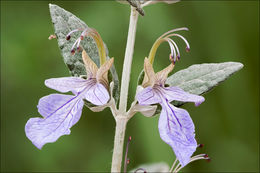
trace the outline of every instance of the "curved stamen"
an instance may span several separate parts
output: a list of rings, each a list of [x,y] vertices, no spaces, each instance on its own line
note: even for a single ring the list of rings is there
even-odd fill
[[[66,35],[66,39],[69,40],[71,38],[71,34],[75,32],[80,31],[82,28],[78,29],[75,29],[71,31]]]
[[[187,40],[182,36],[178,34],[174,34],[176,33],[172,34],[171,34],[167,36],[167,38],[172,36],[176,36],[180,38],[185,42],[186,46],[186,50],[189,51],[190,50],[190,46]]]
[[[83,38],[89,36],[93,38],[97,46],[100,59],[100,65],[104,64],[106,61],[106,51],[105,46],[101,37],[98,32],[94,29],[90,28],[80,28],[71,31],[67,34],[66,38],[68,41],[71,37],[71,34],[78,31],[82,31],[81,35],[80,36],[75,42],[72,47],[71,53],[74,54],[75,52],[75,50],[74,49],[77,44],[77,48],[78,52],[80,50],[80,46],[81,40],[85,39]]]
[[[169,172],[172,172],[178,160],[177,158],[176,158],[172,165],[172,166]]]
[[[175,48],[177,52],[177,60],[180,60],[180,53],[179,49],[177,45],[173,40],[169,38],[169,39],[175,47]]]
[[[189,165],[192,161],[193,162],[197,160],[210,160],[210,159],[207,154],[201,154],[191,157],[190,161],[188,163]],[[173,173],[176,173],[180,171],[183,167],[182,168],[180,162],[175,168],[173,171]]]
[[[171,51],[170,58],[171,61],[175,64],[177,57],[175,48],[173,44],[169,38],[165,38],[165,39],[168,43],[170,47]]]
[[[186,38],[179,34],[173,33],[173,32],[185,30],[188,31],[188,28],[184,27],[183,28],[179,28],[171,30],[165,33],[158,38],[153,45],[150,51],[148,58],[152,65],[157,51],[157,50],[161,43],[164,43],[162,42],[167,41],[169,45],[171,50],[170,59],[173,63],[174,65],[176,61],[180,60],[180,52],[178,47],[176,43],[169,37],[174,36],[181,38],[185,43],[186,45],[186,51],[188,52],[190,50],[190,46]]]
[[[160,36],[159,39],[167,36],[168,37],[167,35],[174,32],[181,31],[183,30],[188,31],[189,29],[185,27],[181,27],[183,28],[176,28],[169,31]]]
[[[77,43],[79,42],[80,38],[79,38],[73,43],[75,44],[73,44],[71,49],[74,49]]]

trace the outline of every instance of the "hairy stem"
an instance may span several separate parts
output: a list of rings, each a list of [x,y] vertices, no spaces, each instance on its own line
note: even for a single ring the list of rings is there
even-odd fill
[[[114,142],[114,148],[113,152],[112,163],[111,172],[119,172],[121,171],[121,167],[123,154],[124,138],[125,134],[126,126],[128,119],[127,120],[126,116],[120,115],[118,115],[116,119],[116,128]]]
[[[127,42],[126,48],[124,61],[123,68],[121,83],[120,100],[119,107],[119,111],[122,112],[126,112],[127,102],[128,94],[128,90],[129,86],[131,69],[133,53],[134,51],[134,45],[135,41],[136,29],[138,17],[138,13],[133,6],[132,8],[131,6],[131,12],[129,26]]]
[[[127,42],[124,61],[123,68],[121,84],[120,99],[119,105],[119,109],[114,116],[116,121],[116,128],[114,142],[114,143],[111,172],[119,172],[121,171],[121,167],[123,155],[124,139],[126,127],[127,122],[130,118],[126,111],[127,105],[128,91],[130,79],[130,76],[132,60],[133,56],[135,39],[137,22],[138,18],[138,13],[134,7],[131,7],[131,10],[129,26]]]

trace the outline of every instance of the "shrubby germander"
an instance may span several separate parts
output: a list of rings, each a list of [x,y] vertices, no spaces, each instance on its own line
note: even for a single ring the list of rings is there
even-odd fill
[[[60,136],[70,134],[70,128],[78,122],[81,116],[84,104],[93,111],[102,111],[105,107],[109,107],[116,121],[116,128],[111,172],[120,172],[122,163],[124,138],[127,122],[138,112],[148,117],[150,117],[160,113],[158,127],[161,139],[171,147],[176,155],[176,159],[172,165],[171,169],[167,168],[167,172],[177,172],[189,163],[201,159],[209,159],[208,155],[204,154],[200,154],[192,157],[197,147],[202,145],[197,143],[195,139],[195,127],[189,113],[185,110],[178,107],[187,102],[194,102],[196,106],[200,105],[206,99],[199,95],[204,93],[244,66],[239,63],[226,63],[214,64],[213,66],[227,69],[221,77],[213,78],[211,73],[216,68],[208,68],[208,64],[196,66],[198,70],[194,72],[199,77],[203,76],[206,79],[185,84],[185,77],[190,75],[179,76],[183,79],[182,85],[178,86],[173,84],[169,86],[165,81],[172,80],[168,76],[172,71],[177,61],[180,61],[180,51],[173,37],[183,40],[186,45],[186,50],[190,51],[190,46],[187,40],[177,32],[189,29],[181,28],[171,30],[165,33],[156,40],[151,49],[148,58],[144,58],[144,67],[139,78],[136,96],[129,110],[127,112],[126,107],[128,99],[128,91],[133,53],[138,14],[144,15],[143,7],[160,2],[173,3],[178,1],[133,1],[129,0],[131,7],[131,12],[127,44],[122,77],[119,104],[117,108],[117,100],[119,84],[116,73],[112,65],[115,58],[109,58],[105,44],[98,32],[94,29],[89,27],[83,22],[72,14],[57,6],[50,4],[51,16],[54,24],[55,35],[50,38],[57,38],[64,57],[65,62],[74,76],[48,79],[44,82],[46,86],[63,93],[72,92],[72,95],[58,94],[51,94],[40,99],[38,105],[38,111],[42,116],[42,118],[30,118],[25,126],[26,135],[37,148],[41,149],[45,144],[55,142]],[[169,65],[155,74],[153,64],[158,47],[164,42],[168,42],[170,48]],[[146,171],[146,168],[139,168],[135,170],[141,170]],[[125,167],[124,171],[126,171],[127,160],[125,160]],[[211,79],[211,84],[206,83]],[[202,74],[206,70],[207,75]],[[80,36],[76,36],[80,31]],[[193,79],[197,76],[193,74]],[[174,101],[179,101],[177,105]],[[70,26],[69,30],[66,26]]]

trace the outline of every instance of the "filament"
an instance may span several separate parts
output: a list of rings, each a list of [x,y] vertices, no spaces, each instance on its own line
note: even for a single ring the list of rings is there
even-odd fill
[[[169,44],[171,51],[171,55],[173,56],[174,64],[176,60],[176,51],[174,46],[171,41],[171,39],[167,38],[166,38],[165,39]]]
[[[159,37],[159,39],[167,36],[166,35],[167,35],[174,32],[173,32],[182,31],[182,30],[188,31],[188,28],[185,27],[182,27],[182,28],[176,28],[176,29],[173,29],[165,33]],[[168,36],[167,37],[168,37]]]
[[[185,43],[187,48],[190,49],[190,46],[187,40],[182,36],[178,34],[171,34],[166,37],[176,36],[182,39]]]
[[[172,172],[174,167],[175,167],[176,163],[177,163],[178,159],[176,158],[169,172]]]
[[[72,51],[78,42],[79,42],[80,38],[78,38],[72,46],[71,50],[72,48]]]

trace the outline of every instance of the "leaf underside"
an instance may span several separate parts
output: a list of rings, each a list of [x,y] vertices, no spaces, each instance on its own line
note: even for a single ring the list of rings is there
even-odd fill
[[[71,31],[75,29],[88,27],[84,22],[71,13],[58,6],[53,4],[49,4],[50,11],[52,22],[54,26],[55,34],[57,37],[58,45],[61,51],[62,56],[64,61],[68,68],[72,76],[86,75],[86,73],[82,57],[80,52],[76,52],[75,55],[71,55],[71,50],[72,46],[76,39],[80,37],[81,32],[76,32],[71,35],[71,38],[68,42],[66,39],[66,35]],[[90,36],[81,41],[81,45],[86,51],[91,59],[99,66],[100,66],[99,58],[98,49],[95,42]],[[113,96],[117,102],[119,96],[119,82],[117,73],[114,64],[110,70],[110,71],[114,84]],[[108,49],[107,52],[108,56]]]

